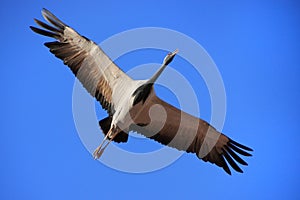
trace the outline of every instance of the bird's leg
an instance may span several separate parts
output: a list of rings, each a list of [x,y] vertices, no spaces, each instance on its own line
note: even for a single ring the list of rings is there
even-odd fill
[[[106,135],[102,142],[96,149],[93,154],[94,159],[96,159],[100,158],[100,157],[103,153],[106,148],[110,143],[116,136],[119,132],[115,132],[111,137],[109,141],[107,142],[103,148],[102,147],[107,138],[113,133],[111,129],[110,129],[108,133]]]
[[[98,157],[99,152],[101,149],[103,145],[107,139],[111,131],[110,129],[109,131],[104,138],[101,143],[95,150],[93,153],[94,160],[95,159],[96,159],[100,157],[99,155]]]
[[[94,152],[94,155],[96,151],[99,151],[107,139],[111,132],[111,128],[109,131],[105,136],[101,143],[96,149]]]
[[[117,134],[117,132],[105,145],[102,149],[99,149],[101,150],[97,152],[97,156],[96,159],[100,158],[100,157],[103,153],[106,148],[114,138]]]

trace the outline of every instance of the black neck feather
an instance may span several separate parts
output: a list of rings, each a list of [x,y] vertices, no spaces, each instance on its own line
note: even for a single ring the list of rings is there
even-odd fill
[[[136,89],[132,95],[133,96],[134,96],[133,106],[142,101],[144,103],[148,97],[151,91],[153,84],[154,83],[150,83],[142,85]]]

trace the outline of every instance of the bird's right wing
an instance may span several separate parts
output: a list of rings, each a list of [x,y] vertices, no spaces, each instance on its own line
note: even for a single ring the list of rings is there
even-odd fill
[[[44,43],[55,56],[61,59],[72,71],[91,95],[99,101],[103,108],[107,110],[109,114],[114,114],[114,108],[113,91],[117,93],[122,93],[122,87],[127,84],[130,84],[133,80],[128,76],[105,54],[101,48],[92,41],[77,33],[75,30],[68,26],[51,13],[51,12],[43,8],[42,13],[43,17],[48,21],[50,25],[36,19],[35,22],[44,29],[42,29],[30,26],[33,31],[39,34],[50,37],[55,38],[56,41]]]
[[[246,166],[248,164],[236,154],[238,153],[244,156],[251,156],[251,154],[246,151],[251,151],[253,150],[232,140],[223,134],[218,132],[218,131],[205,121],[188,114],[180,110],[160,99],[154,94],[152,94],[145,103],[144,109],[140,109],[132,110],[131,115],[134,116],[134,123],[131,127],[131,130],[138,132],[165,145],[188,152],[194,153],[202,160],[211,162],[224,169],[228,174],[232,174],[227,164],[228,162],[232,168],[241,173],[242,171],[236,162]]]

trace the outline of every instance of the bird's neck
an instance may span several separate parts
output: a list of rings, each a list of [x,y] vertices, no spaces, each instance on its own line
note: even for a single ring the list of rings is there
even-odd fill
[[[162,64],[161,66],[155,73],[147,82],[148,84],[152,83],[152,84],[156,81],[163,71],[167,66],[166,64]]]

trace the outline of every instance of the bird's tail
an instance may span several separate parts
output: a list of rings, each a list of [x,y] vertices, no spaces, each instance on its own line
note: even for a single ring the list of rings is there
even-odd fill
[[[112,118],[113,117],[107,117],[99,121],[99,125],[102,130],[102,132],[105,134],[103,135],[107,135],[107,134],[111,126]],[[118,133],[118,134],[113,140],[113,141],[118,143],[123,142],[127,142],[128,140],[128,135],[127,133],[122,131],[123,132]],[[109,136],[108,139],[110,139]]]

